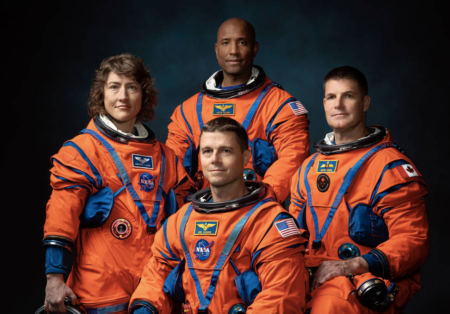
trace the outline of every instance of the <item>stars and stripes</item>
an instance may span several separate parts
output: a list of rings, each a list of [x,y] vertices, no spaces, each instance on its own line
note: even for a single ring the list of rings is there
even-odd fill
[[[275,225],[278,231],[283,238],[291,236],[291,235],[300,234],[300,232],[298,228],[293,219],[294,218],[288,218],[290,219],[286,219],[276,222]]]
[[[293,111],[295,115],[300,115],[308,113],[308,112],[304,107],[299,101],[297,101],[289,103],[289,105]]]

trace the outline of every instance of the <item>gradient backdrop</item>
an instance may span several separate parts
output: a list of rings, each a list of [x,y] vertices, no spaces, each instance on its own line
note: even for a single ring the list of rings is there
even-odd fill
[[[32,3],[20,3],[19,16],[14,25],[12,49],[17,51],[5,64],[13,67],[3,74],[14,87],[6,93],[14,98],[14,106],[4,108],[12,111],[12,116],[3,119],[4,125],[9,125],[3,157],[2,170],[7,181],[3,189],[5,199],[14,200],[1,207],[13,216],[7,220],[7,234],[2,238],[12,247],[2,255],[3,270],[9,274],[4,286],[8,291],[3,302],[8,310],[0,310],[1,313],[33,313],[44,301],[45,280],[44,269],[44,251],[41,245],[46,204],[51,192],[49,181],[50,156],[56,153],[65,141],[75,136],[88,122],[87,97],[94,72],[104,57],[127,52],[140,56],[150,68],[160,92],[156,120],[148,124],[155,132],[159,140],[165,142],[171,114],[177,105],[198,91],[199,85],[218,69],[213,48],[217,29],[225,19],[236,16],[249,20],[255,26],[260,49],[254,63],[263,67],[270,78],[279,83],[290,93],[299,99],[309,112],[311,142],[317,142],[329,129],[324,118],[322,80],[329,70],[340,65],[351,65],[360,69],[368,79],[372,105],[368,114],[368,124],[380,124],[390,129],[396,142],[406,151],[424,177],[429,189],[428,203],[431,243],[430,256],[423,269],[423,288],[409,304],[406,313],[437,313],[448,297],[448,239],[449,207],[447,202],[449,169],[448,146],[449,124],[448,31],[444,30],[446,15],[443,3],[429,1],[401,3],[356,1],[325,2],[321,1],[146,1],[98,1],[82,4],[77,1],[43,1]],[[10,61],[18,57],[18,62]]]

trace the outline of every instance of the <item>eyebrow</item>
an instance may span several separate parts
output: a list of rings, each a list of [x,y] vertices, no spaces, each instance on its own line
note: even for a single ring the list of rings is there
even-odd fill
[[[234,148],[231,146],[221,146],[217,148],[220,149],[228,149],[232,150]],[[201,150],[206,149],[214,149],[209,146],[205,146],[200,148]]]
[[[351,90],[347,90],[349,91],[345,91],[341,94],[350,93],[355,93],[355,91]],[[334,95],[337,93],[329,93],[324,96],[327,96]]]
[[[248,40],[248,38],[246,37],[241,37],[237,38],[237,40]],[[227,37],[225,38],[221,38],[221,41],[226,40],[231,40],[231,38]]]
[[[108,82],[107,85],[112,84],[119,84],[120,86],[121,82],[111,81],[112,82]],[[140,84],[136,81],[131,81],[133,82],[127,82],[126,85],[135,84]]]

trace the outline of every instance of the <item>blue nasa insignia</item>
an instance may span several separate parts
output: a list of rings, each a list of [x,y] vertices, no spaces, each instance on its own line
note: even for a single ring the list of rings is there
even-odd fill
[[[209,257],[211,253],[211,247],[214,243],[214,241],[211,241],[209,244],[206,240],[202,239],[198,241],[195,246],[195,251],[196,259],[198,259],[202,261],[204,261],[209,258]]]
[[[233,103],[215,103],[214,106],[213,111],[213,115],[227,116],[228,115],[235,115],[235,110],[234,112],[235,106],[235,104]]]
[[[146,156],[142,155],[132,154],[132,159],[133,167],[137,168],[152,169],[153,169],[153,160],[152,156]]]
[[[154,189],[155,185],[155,181],[157,177],[158,176],[153,177],[151,174],[147,173],[142,173],[139,180],[139,185],[141,186],[141,190],[143,190],[146,192],[150,192]]]

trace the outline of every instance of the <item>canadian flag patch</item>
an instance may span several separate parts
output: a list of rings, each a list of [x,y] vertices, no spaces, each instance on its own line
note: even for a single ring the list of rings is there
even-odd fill
[[[420,176],[412,166],[411,164],[404,164],[396,167],[399,172],[402,176],[404,179],[411,177]]]

